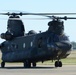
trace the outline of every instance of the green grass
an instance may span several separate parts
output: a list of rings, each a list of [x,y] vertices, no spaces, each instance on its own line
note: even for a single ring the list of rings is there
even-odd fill
[[[75,64],[76,66],[76,58],[68,58],[60,60],[64,63],[62,64],[73,64],[71,65]]]

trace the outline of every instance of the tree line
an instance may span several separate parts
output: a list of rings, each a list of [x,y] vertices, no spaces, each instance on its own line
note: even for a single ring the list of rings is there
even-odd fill
[[[75,49],[76,51],[76,42],[72,41],[71,43],[74,51]]]

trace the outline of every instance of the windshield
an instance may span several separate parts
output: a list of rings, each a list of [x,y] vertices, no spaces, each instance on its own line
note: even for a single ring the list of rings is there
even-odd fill
[[[61,35],[52,34],[51,36],[50,34],[50,36],[47,40],[49,43],[54,42],[66,41],[70,41],[69,40],[68,36],[64,35],[65,34]]]

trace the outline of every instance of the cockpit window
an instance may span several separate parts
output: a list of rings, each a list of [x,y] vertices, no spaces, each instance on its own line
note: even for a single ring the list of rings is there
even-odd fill
[[[54,34],[50,36],[47,40],[48,43],[54,42],[58,42],[59,40],[59,36]]]
[[[56,34],[52,35],[47,39],[47,43],[55,42],[64,41],[68,41],[69,40],[68,36],[62,35],[63,36],[55,35]]]
[[[66,41],[64,40],[69,40],[68,37],[69,36],[67,36],[63,35],[65,36],[61,36],[60,35],[59,40]]]

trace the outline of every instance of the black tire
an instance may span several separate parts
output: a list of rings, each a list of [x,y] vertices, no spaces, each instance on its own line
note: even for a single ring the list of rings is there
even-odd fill
[[[55,67],[58,67],[58,61],[55,62]]]
[[[31,68],[31,63],[29,61],[25,61],[27,62],[24,62],[24,68]]]
[[[5,62],[1,62],[1,68],[4,68],[5,66]]]
[[[36,63],[35,62],[31,64],[33,65],[31,66],[36,67]]]
[[[62,67],[62,63],[63,62],[59,61],[59,67]]]

